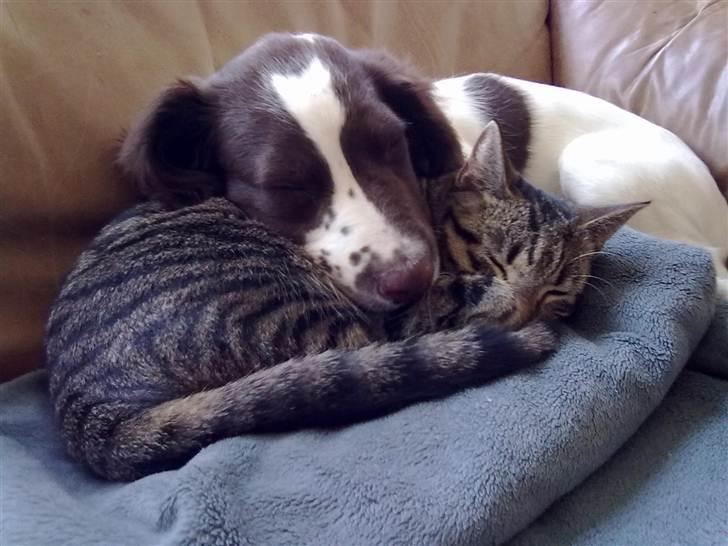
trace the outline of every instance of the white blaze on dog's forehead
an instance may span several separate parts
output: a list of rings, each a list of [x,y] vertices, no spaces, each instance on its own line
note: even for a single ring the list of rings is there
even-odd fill
[[[354,176],[341,148],[340,137],[346,118],[346,109],[335,92],[330,71],[319,58],[314,58],[306,69],[299,73],[289,74],[272,74],[271,80],[272,85],[285,107],[315,145],[329,167],[333,183],[330,211],[323,215],[321,224],[306,234],[305,245],[307,251],[314,256],[324,256],[343,284],[353,287],[357,275],[365,268],[372,256],[377,256],[383,263],[400,256],[413,263],[422,257],[426,251],[423,243],[400,232],[367,197]],[[353,264],[350,255],[364,247],[369,247],[372,251],[367,257]]]

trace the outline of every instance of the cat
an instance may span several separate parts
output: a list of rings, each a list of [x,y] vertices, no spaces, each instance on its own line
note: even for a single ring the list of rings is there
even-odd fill
[[[444,396],[534,364],[555,348],[554,331],[539,321],[566,314],[582,289],[594,252],[642,205],[632,205],[599,210],[576,209],[527,185],[512,169],[503,152],[498,126],[489,125],[459,174],[429,182],[426,193],[441,240],[443,271],[426,298],[390,319],[364,315],[332,281],[325,267],[306,256],[295,244],[244,216],[237,207],[221,198],[171,211],[156,203],[143,203],[124,213],[101,231],[70,272],[52,309],[46,329],[46,355],[51,399],[68,451],[98,475],[111,480],[129,480],[182,465],[204,446],[218,439],[244,433],[336,426],[374,417],[416,401]]]

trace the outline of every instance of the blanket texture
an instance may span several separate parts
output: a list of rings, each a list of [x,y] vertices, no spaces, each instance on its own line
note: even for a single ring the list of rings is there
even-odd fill
[[[725,546],[728,542],[728,460],[728,381],[716,379],[687,369],[678,379],[666,398],[651,417],[613,458],[573,492],[563,498],[511,542],[509,546],[561,546],[646,545]]]
[[[512,541],[511,546],[601,546],[607,544],[630,545],[728,545],[728,378],[728,300],[719,308],[708,332],[691,358],[687,369],[678,378],[665,399],[639,430],[613,458],[573,492],[562,499]]]
[[[561,349],[542,366],[439,401],[419,404],[380,419],[331,432],[307,431],[290,434],[232,438],[209,446],[180,470],[161,473],[125,485],[98,481],[66,456],[52,422],[42,371],[0,387],[0,542],[10,544],[167,544],[234,545],[481,544],[500,543],[514,536],[560,497],[577,486],[621,447],[659,404],[707,330],[714,310],[714,283],[710,258],[700,250],[652,239],[624,229],[606,247],[608,254],[599,257],[593,274],[608,280],[589,290],[573,318],[563,328]]]

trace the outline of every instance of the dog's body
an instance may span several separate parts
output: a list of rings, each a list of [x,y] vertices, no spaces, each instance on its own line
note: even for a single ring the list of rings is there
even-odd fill
[[[435,81],[433,95],[455,130],[464,154],[468,154],[484,126],[493,118],[510,129],[511,153],[519,162],[525,176],[547,191],[564,196],[580,204],[596,206],[624,202],[651,201],[651,205],[635,215],[629,223],[633,227],[651,235],[703,247],[711,252],[717,271],[719,293],[728,298],[728,206],[704,163],[674,134],[606,101],[572,90],[489,74],[473,74]]]
[[[165,92],[125,139],[119,161],[146,195],[169,203],[190,204],[214,195],[225,195],[251,217],[303,245],[307,252],[331,271],[341,287],[364,308],[374,311],[390,310],[419,298],[428,289],[439,268],[434,236],[417,178],[434,178],[458,168],[490,118],[499,122],[511,163],[529,179],[549,190],[590,206],[652,200],[652,205],[638,214],[630,224],[650,234],[706,247],[713,252],[724,292],[728,293],[728,208],[704,164],[674,135],[606,102],[571,90],[482,74],[433,82],[384,53],[347,49],[333,39],[315,35],[267,34],[207,79],[183,82]]]

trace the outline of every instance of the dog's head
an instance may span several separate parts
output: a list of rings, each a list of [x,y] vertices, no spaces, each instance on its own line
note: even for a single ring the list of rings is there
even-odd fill
[[[253,218],[302,244],[309,254],[329,268],[336,281],[366,308],[386,311],[420,296],[427,289],[438,269],[437,250],[425,203],[418,189],[417,177],[431,178],[457,168],[461,160],[459,147],[450,126],[430,97],[428,80],[383,52],[346,49],[335,40],[317,35],[272,34],[264,37],[206,80],[185,80],[164,92],[126,137],[119,158],[122,168],[133,177],[145,195],[173,205],[190,204],[215,195],[225,195]]]

